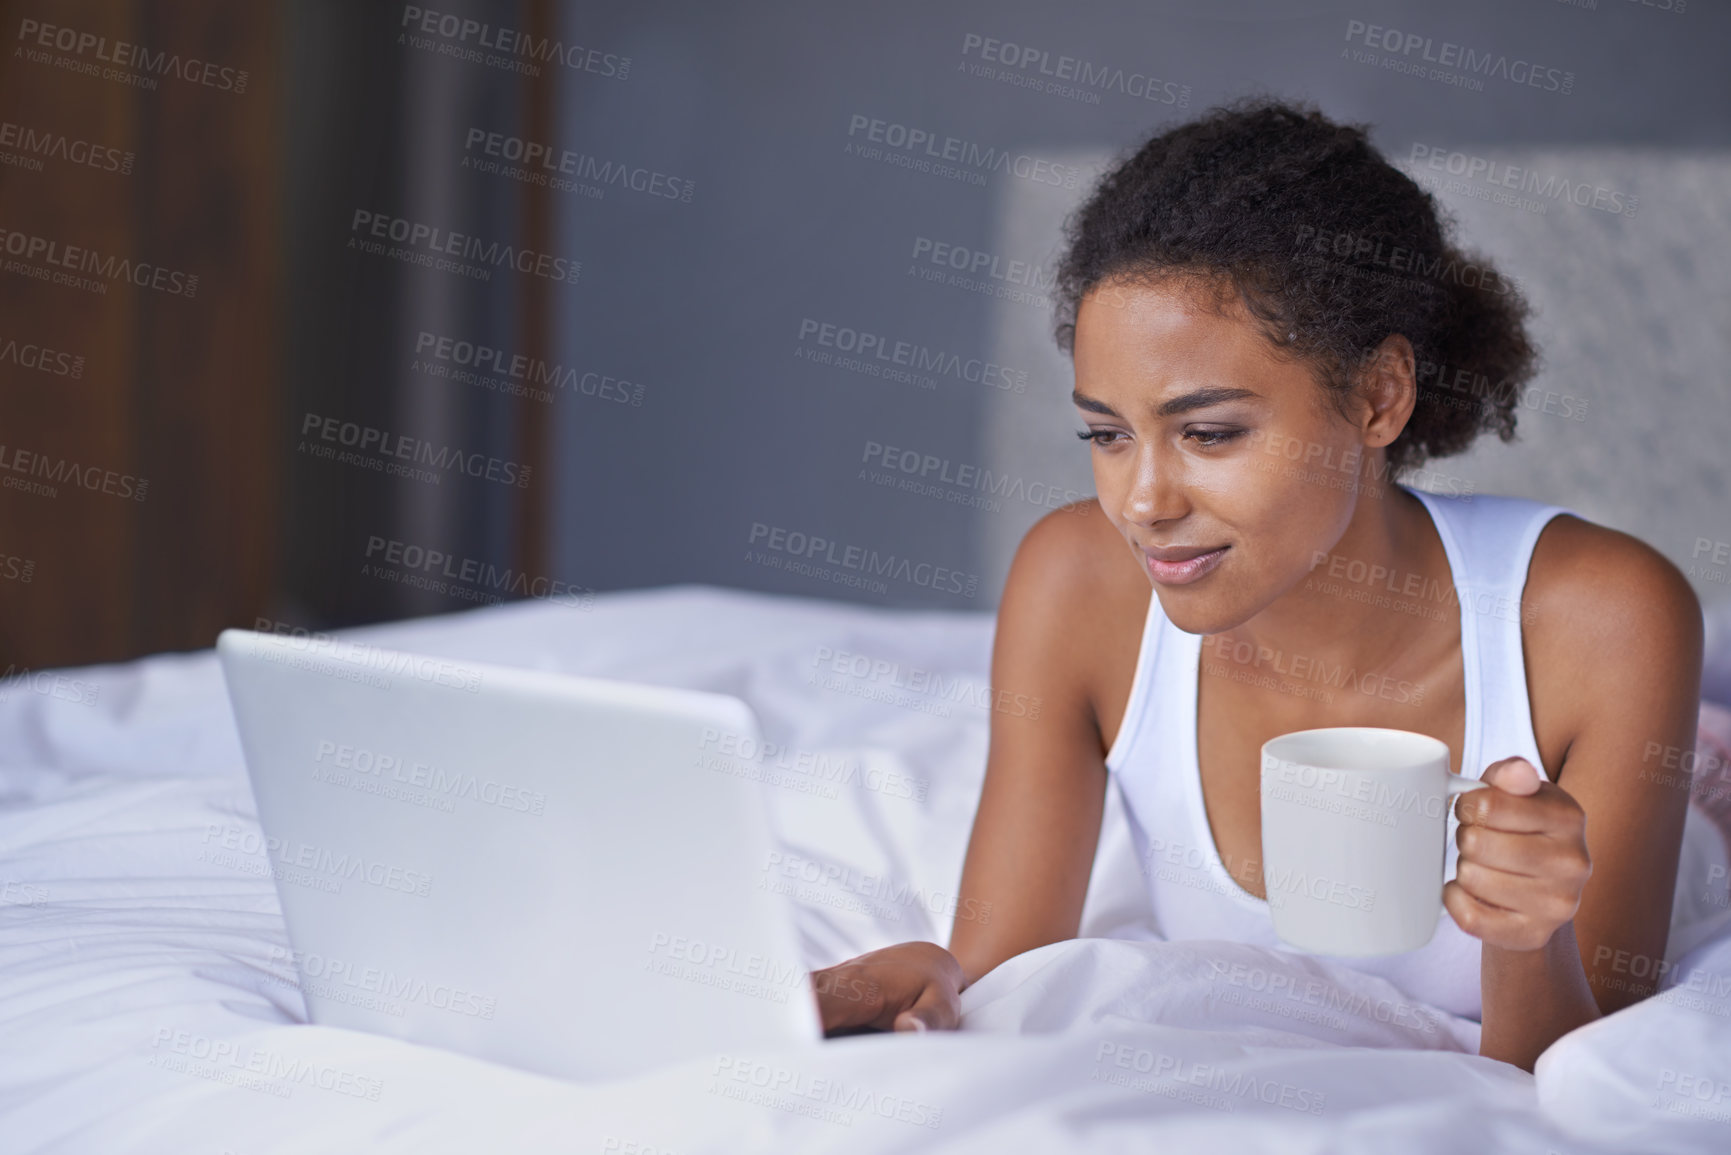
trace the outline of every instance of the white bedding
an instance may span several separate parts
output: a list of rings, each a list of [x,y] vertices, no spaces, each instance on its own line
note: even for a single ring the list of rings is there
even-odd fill
[[[226,848],[218,832],[257,827],[215,656],[205,650],[0,684],[0,1152],[345,1152],[869,1152],[946,1151],[1474,1152],[1731,1151],[1731,932],[1710,935],[1670,969],[1672,991],[1560,1039],[1531,1075],[1476,1055],[1477,1025],[1409,1002],[1385,982],[1299,956],[1222,943],[1163,943],[1148,924],[1121,811],[1112,796],[1080,939],[1018,956],[965,993],[963,1032],[849,1037],[802,1048],[720,1055],[608,1085],[579,1086],[381,1037],[307,1025],[264,857]],[[953,895],[985,761],[989,614],[896,612],[690,586],[600,596],[589,609],[532,602],[345,633],[425,653],[724,691],[748,700],[793,767],[769,790],[793,881],[814,862],[846,881],[794,886],[807,964],[815,967],[906,938],[948,939]],[[847,783],[800,771],[800,754],[852,755],[859,770]],[[888,664],[877,679],[833,672],[843,653]]]

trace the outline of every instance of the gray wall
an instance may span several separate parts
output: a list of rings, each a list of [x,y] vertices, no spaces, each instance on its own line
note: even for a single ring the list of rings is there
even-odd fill
[[[627,80],[567,72],[557,131],[563,147],[696,183],[689,204],[610,186],[601,199],[566,193],[559,223],[562,248],[584,260],[583,282],[565,293],[558,352],[563,361],[641,386],[641,405],[562,396],[556,406],[554,566],[562,579],[600,589],[694,581],[887,605],[993,609],[1010,556],[1050,488],[1064,498],[1093,491],[1086,450],[1073,436],[1069,365],[1052,344],[1050,310],[1014,297],[1032,278],[987,280],[986,292],[922,279],[922,249],[939,242],[1048,270],[1057,254],[1057,225],[1104,163],[1157,128],[1250,91],[1310,99],[1335,118],[1372,123],[1377,144],[1411,169],[1414,144],[1532,168],[1539,175],[1639,199],[1633,216],[1566,202],[1494,204],[1482,179],[1439,192],[1466,240],[1512,273],[1532,299],[1547,366],[1535,389],[1586,401],[1581,420],[1529,412],[1514,445],[1491,442],[1433,467],[1484,491],[1544,498],[1645,538],[1690,572],[1705,602],[1724,600],[1731,568],[1693,557],[1698,540],[1731,541],[1731,397],[1725,304],[1731,297],[1731,12],[1699,2],[1679,13],[1629,0],[1439,3],[1141,3],[585,4],[567,13],[569,39],[632,58]],[[961,180],[850,153],[852,117],[877,118],[1080,171],[1070,188],[999,172]],[[1568,94],[1489,78],[1478,91],[1386,68],[1381,59],[1417,60],[1347,40],[1356,20],[1571,74]],[[972,34],[1158,79],[1154,101],[1106,89],[1085,100],[970,74]],[[810,321],[927,349],[962,366],[976,359],[1007,368],[1026,388],[1015,393],[942,371],[905,383],[806,358],[835,350],[800,335]],[[872,443],[1010,477],[1025,496],[979,509],[966,482],[919,494],[873,483]],[[835,542],[817,573],[773,567],[754,525]],[[856,575],[849,547],[910,560],[909,576],[866,589],[831,579]]]

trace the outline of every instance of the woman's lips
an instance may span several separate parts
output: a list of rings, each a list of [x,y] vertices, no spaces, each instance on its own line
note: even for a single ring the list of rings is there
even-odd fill
[[[1184,585],[1200,580],[1216,567],[1229,547],[1223,546],[1186,560],[1178,561],[1161,561],[1144,552],[1147,570],[1154,581],[1167,585]]]

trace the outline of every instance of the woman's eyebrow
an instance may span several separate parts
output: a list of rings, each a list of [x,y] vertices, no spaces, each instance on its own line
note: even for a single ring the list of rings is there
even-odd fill
[[[1252,390],[1234,387],[1208,387],[1193,391],[1165,401],[1156,409],[1155,416],[1164,418],[1229,401],[1260,398],[1259,394]],[[1086,396],[1078,390],[1072,390],[1072,401],[1078,408],[1122,419],[1120,415],[1103,401]]]

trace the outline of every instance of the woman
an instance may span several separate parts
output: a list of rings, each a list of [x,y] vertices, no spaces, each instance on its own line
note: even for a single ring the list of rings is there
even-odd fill
[[[1093,463],[1097,497],[1044,517],[1019,545],[999,607],[991,682],[1043,702],[1037,718],[994,712],[984,786],[962,874],[960,909],[991,909],[990,921],[957,920],[950,951],[930,942],[899,943],[816,973],[826,1030],[955,1028],[960,991],[1011,956],[1077,935],[1110,775],[1118,775],[1161,932],[1169,939],[1230,939],[1274,947],[1260,867],[1260,745],[1286,731],[1351,724],[1419,731],[1448,743],[1452,768],[1494,786],[1458,798],[1455,873],[1442,895],[1449,919],[1426,948],[1387,959],[1341,960],[1390,979],[1410,996],[1483,1021],[1481,1053],[1527,1068],[1560,1035],[1654,992],[1626,962],[1664,957],[1688,795],[1687,778],[1657,773],[1653,751],[1693,749],[1702,657],[1701,607],[1679,570],[1641,541],[1536,501],[1479,495],[1439,472],[1423,497],[1392,479],[1466,448],[1483,429],[1509,441],[1536,358],[1522,327],[1527,309],[1511,283],[1449,242],[1432,198],[1373,150],[1363,131],[1281,103],[1249,101],[1159,134],[1108,174],[1069,223],[1059,279],[1059,344],[1074,356],[1076,405]],[[821,992],[877,990],[866,1003]]]

